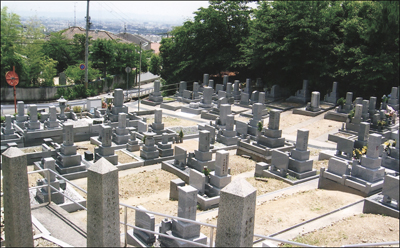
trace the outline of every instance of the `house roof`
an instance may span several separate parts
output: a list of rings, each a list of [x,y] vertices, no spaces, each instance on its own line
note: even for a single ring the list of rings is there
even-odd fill
[[[101,39],[115,40],[119,40],[119,42],[126,43],[133,43],[121,37],[119,37],[109,32],[102,30],[89,30],[88,33],[89,36],[92,37],[92,40]],[[69,28],[62,31],[61,31],[64,36],[68,39],[73,39],[74,35],[77,34],[86,34],[86,30],[80,27],[79,27],[74,26]]]
[[[154,52],[155,54],[159,54],[160,51],[159,50],[161,44],[159,43],[151,43],[151,49],[155,51]]]

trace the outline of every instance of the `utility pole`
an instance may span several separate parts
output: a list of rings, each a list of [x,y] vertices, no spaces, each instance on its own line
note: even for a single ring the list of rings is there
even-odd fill
[[[142,45],[140,40],[140,55],[139,70],[139,79],[138,86],[139,84],[138,91],[139,89],[138,98],[138,113],[140,110],[140,86],[141,82],[139,81],[141,81],[140,77],[141,71],[141,61]]]
[[[89,25],[89,0],[87,2],[87,7],[86,24],[86,34],[85,51],[85,83],[84,81],[85,89],[89,88],[88,87],[88,43],[89,39],[88,35]]]
[[[74,4],[74,27],[76,27],[76,1]]]

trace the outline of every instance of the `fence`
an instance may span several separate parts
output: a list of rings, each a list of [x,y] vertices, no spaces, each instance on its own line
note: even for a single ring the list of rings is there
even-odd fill
[[[137,208],[123,203],[118,204],[124,208],[124,221],[120,221],[120,225],[124,225],[124,246],[127,247],[127,228],[128,226],[134,229],[164,237],[180,241],[183,241],[190,244],[202,247],[213,247],[214,243],[214,229],[216,230],[217,226],[210,224],[192,220],[150,211]],[[174,237],[164,234],[146,229],[140,228],[133,225],[127,223],[127,218],[128,208],[133,210],[147,213],[164,217],[174,219],[205,226],[209,227],[210,229],[209,245],[205,245],[176,237]],[[257,243],[263,240],[268,240],[282,243],[302,247],[318,247],[310,245],[271,237],[262,235],[254,234],[254,238],[260,238],[253,243]],[[28,174],[39,173],[45,173],[48,182],[50,182],[50,173],[54,173],[56,177],[63,179],[67,183],[71,185],[81,191],[87,194],[87,191],[83,189],[71,182],[67,179],[52,170],[47,168],[47,169],[32,171],[28,172]],[[379,246],[398,245],[400,241],[395,241],[391,242],[369,243],[345,245],[341,247],[358,247],[375,246]],[[58,190],[49,183],[40,186],[30,187],[29,190],[37,189],[39,188],[48,187],[48,192],[51,192],[52,189],[60,193],[79,206],[86,211],[88,209],[82,205],[66,195],[62,192]],[[51,201],[51,193],[49,193],[48,201],[50,205]],[[54,242],[58,240],[53,239],[49,241]],[[42,235],[41,238],[45,238],[47,237]],[[0,195],[3,196],[3,193]]]

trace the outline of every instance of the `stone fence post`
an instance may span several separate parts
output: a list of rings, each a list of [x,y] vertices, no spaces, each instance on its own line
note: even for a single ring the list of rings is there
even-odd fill
[[[256,189],[244,179],[239,179],[233,181],[220,191],[220,201],[219,205],[216,238],[215,247],[252,247],[253,245],[254,226],[255,220],[256,198]]]
[[[120,238],[119,193],[118,182],[118,169],[105,158],[101,158],[88,169],[87,184],[88,189],[87,192],[87,247],[121,247]]]
[[[29,187],[27,171],[27,159],[26,154],[16,147],[11,147],[2,154],[3,186],[4,194],[3,198],[4,212],[5,236],[5,247],[33,247],[33,239],[31,214],[30,199],[28,187]]]

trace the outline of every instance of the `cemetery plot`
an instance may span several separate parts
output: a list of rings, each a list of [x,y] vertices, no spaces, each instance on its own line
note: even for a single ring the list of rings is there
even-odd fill
[[[315,190],[304,191],[291,195],[286,195],[284,194],[271,200],[263,202],[256,207],[255,228],[254,233],[267,236],[305,221],[316,217],[362,199],[363,197],[349,193],[333,190],[327,190],[313,189]],[[217,224],[217,218],[209,218],[205,223]],[[209,228],[202,228],[201,232],[208,236],[209,234]],[[349,244],[346,240],[345,244]]]
[[[323,119],[316,121],[311,124],[304,126],[302,126],[302,128],[310,130],[309,140],[310,139],[314,139],[328,132],[335,131],[333,130],[337,130],[342,127],[342,123],[324,119]],[[298,130],[288,133],[290,135],[296,135],[297,131]]]
[[[117,150],[116,149],[115,154],[118,155],[118,162],[122,164],[125,163],[135,162],[138,161],[138,160],[134,158],[131,156],[130,156],[121,150]]]
[[[312,232],[303,234],[296,237],[292,241],[318,246],[335,247],[341,246],[347,244],[357,244],[395,241],[399,239],[399,219],[387,216],[368,214],[359,214],[348,218],[341,220],[326,227],[316,230]]]
[[[292,108],[296,108],[304,106],[304,103],[285,102],[273,102],[268,104],[267,103],[267,107],[269,107],[283,110],[287,110]]]
[[[281,115],[280,124],[279,129],[284,130],[286,130],[285,129],[303,122],[308,120],[312,118],[313,117],[301,115],[296,114],[292,114],[288,112],[283,112]],[[267,126],[267,122],[265,120],[264,124],[265,122],[264,126]]]
[[[184,122],[182,119],[174,117],[163,117],[162,119],[162,123],[163,123],[165,128],[170,127],[182,126],[186,127],[191,126],[195,126],[199,123],[197,122],[188,120],[184,120]],[[147,124],[152,124],[154,121],[154,115],[149,115],[147,119]],[[146,117],[145,115],[144,117]]]

